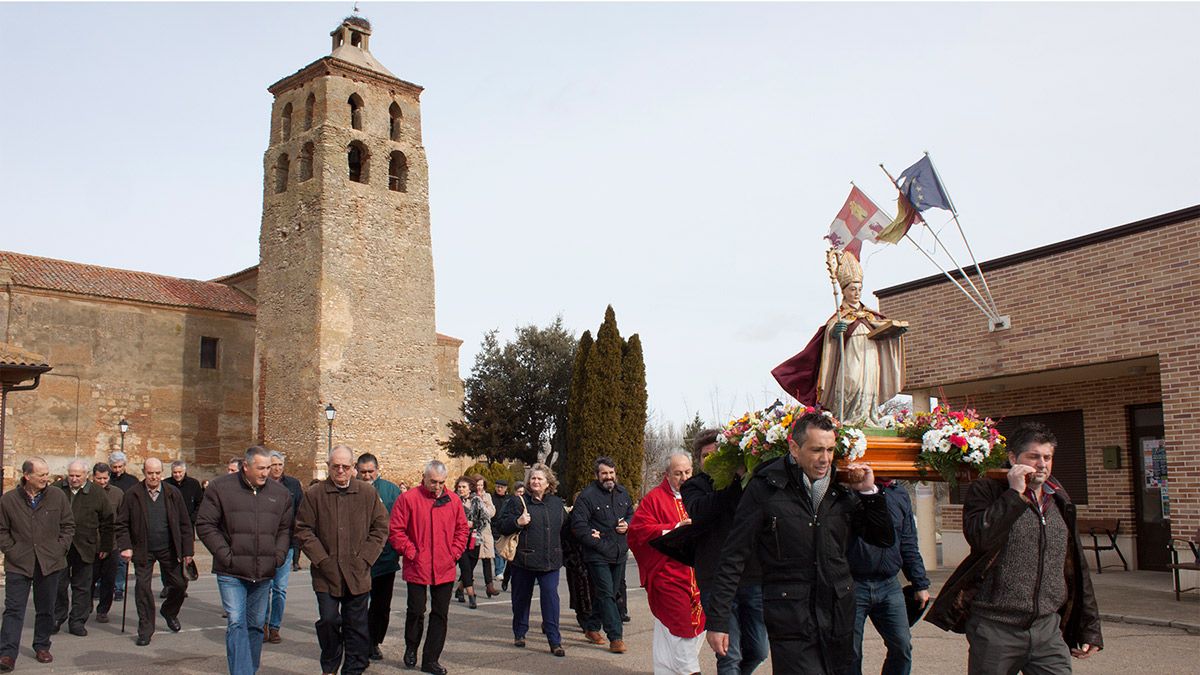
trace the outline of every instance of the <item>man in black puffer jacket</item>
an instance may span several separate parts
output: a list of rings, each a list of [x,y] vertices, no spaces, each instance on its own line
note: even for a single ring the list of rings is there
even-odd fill
[[[585,488],[576,499],[571,515],[571,528],[573,536],[580,543],[592,586],[593,611],[586,621],[584,634],[592,644],[601,644],[605,641],[599,630],[603,627],[613,653],[624,653],[623,626],[617,597],[624,583],[625,568],[628,555],[627,535],[628,525],[633,516],[632,500],[624,487],[617,484],[615,461],[607,457],[600,457],[595,462],[596,480]]]
[[[289,547],[293,508],[291,495],[279,482],[269,480],[270,452],[260,445],[247,449],[240,471],[212,479],[197,514],[197,530],[200,538],[213,555],[213,567],[227,620],[226,645],[230,673],[254,673],[259,666],[270,588],[277,568],[284,562]]]
[[[706,609],[709,644],[719,656],[727,652],[730,611],[747,558],[757,557],[762,569],[764,615],[775,673],[834,675],[852,660],[855,616],[854,586],[846,553],[857,536],[876,546],[891,547],[895,535],[884,497],[877,489],[870,466],[850,464],[847,468],[863,470],[863,479],[849,487],[836,483],[833,459],[838,434],[831,418],[816,412],[803,415],[793,423],[788,440],[789,454],[757,467],[740,501],[729,538],[723,548],[713,601]]]

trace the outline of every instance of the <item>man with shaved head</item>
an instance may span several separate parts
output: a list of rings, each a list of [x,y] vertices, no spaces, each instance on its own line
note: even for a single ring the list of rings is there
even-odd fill
[[[124,560],[133,562],[135,571],[135,596],[138,619],[137,646],[148,645],[155,630],[154,597],[151,587],[155,562],[160,566],[168,593],[159,611],[173,633],[182,629],[177,617],[186,593],[186,582],[183,576],[183,566],[191,561],[194,550],[192,525],[183,496],[177,488],[163,482],[163,464],[158,458],[148,458],[143,465],[144,480],[125,492],[117,517],[116,530],[119,549]]]
[[[75,526],[69,502],[61,490],[50,487],[50,469],[42,458],[32,457],[22,464],[22,476],[18,486],[0,496],[0,551],[5,555],[5,606],[0,632],[0,673],[13,670],[19,647],[20,636],[30,590],[34,594],[35,620],[32,646],[38,662],[49,663],[54,660],[50,652],[55,597],[60,573],[66,565],[66,553],[72,542]]]
[[[59,580],[55,613],[55,633],[69,620],[68,630],[72,635],[87,636],[85,624],[91,612],[92,600],[93,565],[98,560],[103,561],[113,549],[114,513],[109,500],[101,488],[89,481],[90,465],[82,459],[76,459],[68,465],[66,478],[57,484],[65,493],[70,503],[76,527],[72,543],[67,555],[67,566]],[[68,588],[72,592],[68,599]]]

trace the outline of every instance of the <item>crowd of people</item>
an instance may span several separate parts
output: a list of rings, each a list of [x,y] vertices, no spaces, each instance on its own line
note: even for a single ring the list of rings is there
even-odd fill
[[[462,476],[449,485],[447,465],[429,460],[413,489],[383,479],[379,458],[338,444],[327,455],[327,477],[305,487],[285,472],[285,456],[257,445],[229,462],[228,473],[203,484],[188,476],[186,464],[146,459],[140,481],[128,474],[123,453],[91,466],[74,460],[61,481],[52,484],[48,464],[38,457],[24,461],[19,487],[0,496],[0,550],[5,554],[5,607],[0,633],[0,673],[14,670],[28,595],[34,598],[33,648],[38,662],[51,663],[51,636],[65,626],[72,635],[87,636],[87,620],[108,623],[113,601],[125,594],[123,565],[133,566],[137,646],[150,645],[160,618],[176,633],[189,582],[199,575],[193,558],[197,536],[210,553],[226,624],[226,660],[231,675],[256,673],[264,643],[279,643],[290,574],[306,556],[317,601],[316,635],[322,672],[358,675],[383,656],[397,572],[406,584],[403,666],[441,675],[451,597],[477,609],[476,569],[488,598],[510,591],[513,648],[526,648],[535,586],[548,653],[565,658],[559,587],[565,569],[571,607],[587,643],[625,654],[626,565],[632,551],[653,620],[653,670],[657,675],[700,673],[699,654],[706,641],[716,654],[718,673],[747,675],[771,657],[775,673],[856,675],[862,672],[864,630],[868,617],[887,645],[883,673],[912,672],[911,613],[931,603],[930,586],[918,548],[911,504],[904,488],[857,464],[852,485],[835,481],[835,429],[827,416],[809,413],[794,422],[789,432],[789,455],[757,467],[751,478],[718,490],[703,464],[717,447],[717,431],[700,433],[691,450],[666,457],[661,482],[638,501],[618,482],[616,461],[596,457],[593,480],[568,504],[550,467],[534,463],[521,483],[496,482],[491,494],[482,475]],[[1101,649],[1100,621],[1069,498],[1051,474],[1056,439],[1045,427],[1026,425],[1010,438],[1008,482],[974,481],[964,506],[964,532],[973,549],[929,608],[928,621],[967,636],[970,673],[1071,673],[1071,658],[1086,658]],[[163,588],[158,608],[152,590],[156,564]]]

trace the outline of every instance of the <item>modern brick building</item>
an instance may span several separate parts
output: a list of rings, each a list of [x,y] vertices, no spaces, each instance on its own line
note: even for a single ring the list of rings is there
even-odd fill
[[[1011,426],[1028,419],[1048,423],[1060,437],[1054,472],[1081,507],[1081,517],[1118,518],[1121,522],[1120,546],[1130,564],[1143,569],[1162,569],[1168,559],[1168,538],[1193,536],[1200,522],[1200,205],[982,263],[982,267],[1000,311],[1012,318],[1009,329],[991,331],[981,313],[943,276],[933,276],[877,291],[883,313],[912,323],[906,338],[906,389],[918,402],[933,397],[957,407],[972,407]],[[966,546],[961,534],[961,506],[943,503],[939,509],[945,562],[952,565],[965,556]]]

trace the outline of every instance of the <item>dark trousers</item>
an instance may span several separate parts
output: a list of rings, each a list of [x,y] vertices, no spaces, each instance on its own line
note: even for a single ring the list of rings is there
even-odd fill
[[[46,575],[41,574],[40,566],[35,562],[35,573],[32,578],[13,572],[5,572],[5,606],[2,623],[0,623],[0,656],[7,656],[15,660],[18,655],[19,642],[29,594],[32,587],[34,599],[35,615],[33,646],[35,650],[49,650],[51,645],[50,637],[53,626],[53,613],[59,578],[61,571]]]
[[[893,577],[885,580],[855,579],[856,608],[854,650],[854,661],[842,675],[861,675],[863,655],[862,645],[866,621],[869,617],[887,647],[886,657],[880,675],[910,675],[912,667],[911,633],[904,596],[898,579]]]
[[[390,616],[396,573],[392,572],[372,577],[372,584],[369,596],[368,621],[370,629],[370,637],[372,645],[379,645],[383,642],[390,623]]]
[[[161,612],[166,617],[176,617],[183,603],[186,590],[186,582],[182,574],[182,563],[169,551],[149,552],[146,559],[133,562],[135,573],[135,601],[138,617],[138,637],[149,638],[154,634],[156,624],[155,609],[155,599],[152,587],[155,561],[159,564],[167,580],[167,596],[162,605]]]
[[[513,633],[515,638],[524,638],[529,628],[529,616],[534,584],[539,585],[539,599],[542,622],[542,632],[546,635],[550,645],[560,645],[562,641],[559,627],[560,609],[560,601],[558,592],[559,574],[558,569],[547,572],[537,572],[528,570],[515,564],[510,564],[507,568],[510,575],[510,582],[513,617]]]
[[[320,664],[324,673],[336,673],[340,671],[341,675],[359,675],[367,668],[370,645],[367,624],[369,592],[351,596],[344,587],[340,598],[324,592],[316,592],[319,617],[315,625],[320,650]]]
[[[969,616],[964,630],[969,644],[968,665],[968,675],[1009,675],[1019,671],[1026,675],[1069,675],[1072,671],[1072,659],[1059,627],[1060,617],[1056,612],[1037,619],[1028,629],[1004,624],[975,616]]]
[[[763,597],[761,584],[747,584],[738,588],[732,605],[729,611],[728,647],[726,655],[717,657],[717,675],[749,675],[768,657],[769,643],[763,616]],[[707,608],[713,601],[713,591],[710,584],[701,589],[701,603]]]
[[[474,586],[474,570],[479,560],[479,550],[477,547],[465,551],[458,561],[459,577],[459,581],[465,588]]]
[[[93,565],[93,570],[96,586],[97,614],[107,614],[113,602],[116,585],[116,577],[120,569],[120,551],[114,550],[104,559]]]
[[[623,625],[617,596],[624,582],[625,562],[613,563],[588,561],[587,565],[589,577],[592,587],[592,612],[585,622],[585,630],[598,631],[603,627],[609,641],[623,639]]]
[[[93,578],[93,565],[90,561],[84,562],[73,545],[67,554],[67,568],[61,572],[58,586],[54,620],[56,625],[60,626],[69,619],[69,628],[83,628],[91,612],[91,586]],[[68,588],[71,593],[68,598]]]
[[[437,585],[429,586],[407,583],[407,609],[405,629],[405,637],[406,647],[414,650],[420,645],[424,626],[424,614],[428,595],[430,608],[429,632],[426,637],[422,657],[422,664],[431,664],[438,661],[443,649],[447,632],[447,619],[452,592],[453,582]]]

